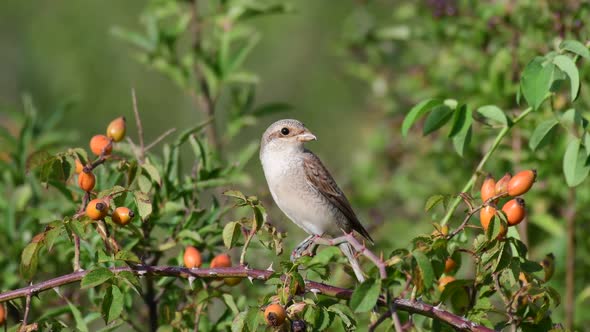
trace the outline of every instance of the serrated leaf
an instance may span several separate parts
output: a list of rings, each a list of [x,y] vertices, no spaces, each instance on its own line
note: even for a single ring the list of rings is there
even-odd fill
[[[81,313],[77,308],[77,307],[70,302],[67,298],[64,298],[67,302],[71,312],[74,317],[76,324],[76,329],[79,331],[84,332],[88,332],[89,330],[83,317]]]
[[[573,53],[581,56],[587,59],[590,59],[590,51],[581,42],[574,40],[565,40],[560,44],[559,48],[562,50],[566,50]]]
[[[557,119],[550,119],[540,123],[535,129],[532,134],[529,140],[529,145],[530,149],[534,151],[540,146],[544,139],[559,122]]]
[[[41,242],[34,242],[28,244],[21,253],[20,274],[24,280],[31,280],[36,272],[38,264],[38,254],[40,249],[42,245]]]
[[[328,311],[333,312],[339,317],[340,317],[345,327],[350,328],[353,326],[356,326],[356,321],[354,313],[353,313],[349,307],[341,303],[337,303],[328,307]]]
[[[460,157],[463,157],[465,152],[465,148],[470,144],[472,133],[472,126],[470,125],[464,128],[465,130],[460,132],[460,133],[452,138],[454,148],[457,153]]]
[[[107,290],[104,295],[102,304],[101,309],[103,318],[107,324],[120,316],[122,312],[123,308],[123,295],[120,289],[115,285],[111,285]]]
[[[501,124],[505,126],[509,123],[506,116],[504,112],[498,107],[494,105],[484,105],[486,106],[482,106],[477,109],[477,113],[481,114],[485,118],[497,123]]]
[[[193,134],[198,132],[204,128],[212,122],[212,119],[208,119],[192,127],[187,129],[180,133],[174,143],[174,146],[178,147],[179,146],[185,143],[188,138]]]
[[[195,231],[187,229],[180,231],[177,236],[178,239],[189,239],[193,240],[196,244],[201,244],[203,241],[203,239],[199,233]]]
[[[440,203],[444,201],[445,197],[446,196],[442,195],[438,194],[439,195],[434,195],[429,197],[426,202],[425,207],[425,212],[427,212],[431,210],[433,208]]]
[[[158,184],[159,185],[161,185],[161,177],[159,172],[156,167],[150,164],[145,163],[145,164],[142,165],[143,170],[148,174],[152,181]]]
[[[115,255],[115,259],[130,262],[137,263],[141,263],[141,262],[137,255],[130,251],[126,250],[119,250]]]
[[[247,331],[245,323],[246,316],[247,312],[241,312],[237,315],[236,315],[232,322],[231,329],[232,332],[242,332]]]
[[[367,279],[362,283],[358,286],[354,290],[350,300],[350,305],[351,309],[355,312],[367,312],[373,309],[375,306],[379,297],[381,289],[381,279]]]
[[[544,100],[547,93],[548,93],[552,83],[553,72],[556,67],[552,64],[545,64],[543,67],[543,58],[538,57],[528,63],[523,72],[520,83],[520,89],[528,105],[535,110],[538,109]]]
[[[585,150],[580,149],[581,143],[579,139],[574,139],[568,143],[563,159],[563,169],[567,184],[571,187],[574,187],[582,183],[588,175],[590,171],[590,167],[588,164],[588,159]]]
[[[241,225],[239,222],[235,221],[233,222],[229,222],[229,223],[225,225],[222,236],[224,244],[226,248],[231,249],[236,243],[240,236]]]
[[[572,59],[567,56],[563,55],[557,55],[553,60],[554,64],[567,75],[570,81],[571,100],[573,101],[577,98],[579,90],[580,85],[578,69]]]
[[[442,101],[437,99],[428,99],[419,103],[413,107],[405,117],[401,128],[403,137],[406,137],[409,130],[414,123],[423,115],[427,112],[431,110],[434,106],[442,103]]]
[[[457,153],[462,157],[465,151],[465,147],[469,145],[471,137],[471,127],[473,120],[472,114],[472,110],[467,107],[464,103],[454,114],[453,121],[453,126],[449,134],[452,139],[453,145]]]
[[[231,197],[237,198],[245,202],[246,201],[247,201],[246,197],[241,191],[233,190],[229,190],[224,192],[223,191],[223,195]]]
[[[413,250],[412,254],[415,259],[422,276],[424,287],[427,289],[432,287],[434,279],[434,273],[431,261],[427,257],[422,251],[418,250]]]
[[[82,289],[94,287],[104,283],[111,279],[113,276],[113,272],[108,269],[103,267],[99,267],[91,271],[82,278],[81,285]]]
[[[423,129],[423,135],[425,136],[437,130],[447,123],[451,118],[454,112],[455,111],[448,106],[442,103],[442,105],[438,105],[432,108],[432,111],[428,115],[425,121]]]
[[[502,242],[497,260],[495,261],[493,266],[492,269],[493,272],[498,272],[507,267],[510,265],[512,257],[512,253],[511,246],[507,243],[509,242]]]
[[[134,191],[134,197],[137,208],[142,221],[145,221],[151,215],[152,211],[152,204],[150,199],[147,193],[139,191]]]

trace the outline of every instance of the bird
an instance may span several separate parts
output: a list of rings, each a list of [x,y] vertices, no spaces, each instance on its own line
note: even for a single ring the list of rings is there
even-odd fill
[[[289,219],[310,235],[298,245],[293,252],[292,259],[296,258],[312,244],[315,237],[337,237],[353,231],[357,232],[373,244],[373,240],[356,215],[343,191],[339,188],[329,171],[318,157],[303,145],[307,142],[314,141],[318,138],[308,130],[302,122],[292,119],[285,119],[274,122],[267,128],[261,139],[259,155],[265,177],[273,200],[280,209]],[[348,259],[357,278],[361,283],[365,280],[363,272],[356,258],[352,246],[347,242],[339,243],[339,248]]]

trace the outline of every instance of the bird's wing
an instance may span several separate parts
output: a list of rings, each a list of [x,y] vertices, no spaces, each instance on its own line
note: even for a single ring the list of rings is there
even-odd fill
[[[351,228],[359,233],[372,242],[373,240],[358,219],[345,195],[340,189],[319,158],[309,150],[305,150],[303,162],[307,182],[317,190],[344,214],[344,216],[351,222]]]

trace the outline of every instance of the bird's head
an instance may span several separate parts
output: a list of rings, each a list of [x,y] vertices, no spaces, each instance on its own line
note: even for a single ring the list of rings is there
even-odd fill
[[[262,136],[261,145],[261,152],[267,149],[277,150],[294,149],[303,149],[303,144],[308,141],[317,140],[316,136],[311,133],[304,125],[303,123],[297,120],[289,119],[283,119],[276,122],[269,126]]]

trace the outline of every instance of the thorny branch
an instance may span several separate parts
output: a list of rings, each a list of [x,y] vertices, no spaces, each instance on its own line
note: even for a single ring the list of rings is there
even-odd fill
[[[109,269],[116,274],[124,271],[133,273],[139,276],[169,276],[183,278],[193,277],[207,279],[225,277],[237,277],[261,280],[267,280],[275,275],[274,271],[251,269],[244,267],[237,267],[206,269],[191,269],[174,266],[158,266],[136,265],[138,266],[113,267]],[[422,302],[418,300],[413,300],[396,298],[391,301],[391,305],[395,305],[397,310],[420,315],[442,321],[459,331],[493,332],[492,329],[476,324],[464,318],[442,309]],[[31,296],[61,286],[78,282],[91,271],[77,271],[72,273],[51,279],[19,289],[6,292],[0,294],[0,303],[22,297]],[[331,297],[348,300],[352,296],[353,290],[312,281],[305,281],[305,287],[306,291],[318,293]],[[378,302],[379,306],[390,306],[382,299]]]

